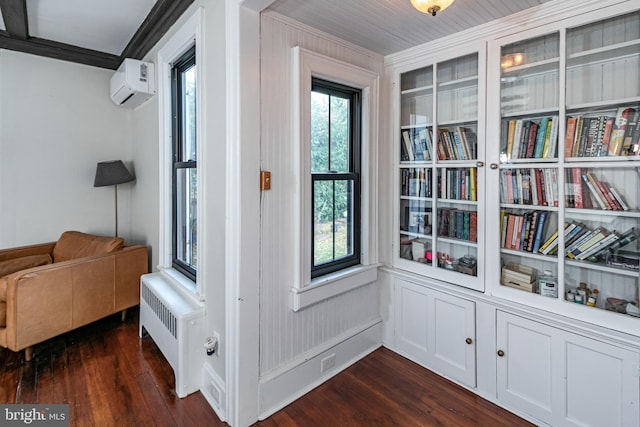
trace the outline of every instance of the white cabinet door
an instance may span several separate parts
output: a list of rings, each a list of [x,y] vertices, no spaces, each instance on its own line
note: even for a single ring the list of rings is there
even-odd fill
[[[398,351],[415,361],[444,375],[471,387],[476,386],[475,325],[475,304],[471,301],[447,294],[409,282],[397,278],[395,289],[395,299],[397,303],[395,310],[395,346]]]
[[[560,384],[561,378],[555,367],[561,344],[556,329],[513,315],[498,311],[497,320],[497,396],[500,401],[513,408],[531,415],[552,425],[553,414],[557,409],[557,401],[561,398],[560,391]]]
[[[639,366],[639,352],[572,333],[517,316],[497,311],[497,398],[507,406],[525,413],[553,426],[580,426],[623,427],[640,425],[639,395],[640,391]]]
[[[431,365],[435,370],[443,373],[471,387],[475,387],[476,383],[475,323],[475,303],[471,301],[440,292],[432,291],[429,300],[428,312],[430,317],[429,344],[431,351]]]
[[[640,385],[638,366],[639,356],[637,352],[632,351],[581,336],[569,334],[565,342],[566,394],[567,398],[565,414],[567,425],[590,426],[640,426],[639,398]]]

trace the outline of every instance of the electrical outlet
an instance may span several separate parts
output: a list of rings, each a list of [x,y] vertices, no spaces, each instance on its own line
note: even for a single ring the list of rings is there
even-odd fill
[[[321,360],[321,373],[323,373],[332,368],[335,366],[335,357],[336,357],[335,353],[332,354],[326,357]]]

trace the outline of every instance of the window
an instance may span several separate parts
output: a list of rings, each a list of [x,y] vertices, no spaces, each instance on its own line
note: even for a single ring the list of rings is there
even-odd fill
[[[312,82],[311,105],[311,156],[312,250],[312,259],[311,276],[316,277],[356,265],[360,263],[360,105],[361,91],[347,86],[314,78]]]
[[[196,279],[198,253],[197,248],[197,164],[196,113],[196,59],[194,46],[181,57],[174,62],[172,69],[172,160],[173,164],[172,177],[172,204],[173,208],[172,235],[172,266],[192,280]]]

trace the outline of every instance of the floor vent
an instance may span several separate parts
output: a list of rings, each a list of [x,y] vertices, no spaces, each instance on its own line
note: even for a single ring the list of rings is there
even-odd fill
[[[143,330],[149,334],[174,370],[176,393],[179,397],[184,397],[189,394],[199,390],[202,364],[205,350],[202,344],[204,340],[204,307],[202,303],[190,297],[170,278],[160,272],[143,275],[141,279],[141,293],[139,334],[143,337]]]

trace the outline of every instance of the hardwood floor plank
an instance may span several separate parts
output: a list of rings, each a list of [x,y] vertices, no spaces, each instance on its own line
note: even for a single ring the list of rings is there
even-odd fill
[[[0,349],[0,403],[69,403],[71,426],[157,426],[170,427],[193,426],[224,426],[201,393],[197,392],[181,399],[175,394],[173,370],[151,338],[138,338],[138,311],[132,309],[125,322],[121,322],[118,314],[35,346],[33,361],[26,363],[22,354]],[[398,426],[407,427],[442,426],[523,427],[531,424],[387,349],[381,348],[270,417],[254,425],[270,427],[325,427]]]

